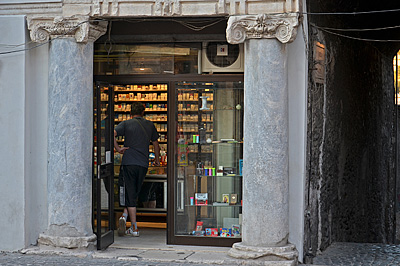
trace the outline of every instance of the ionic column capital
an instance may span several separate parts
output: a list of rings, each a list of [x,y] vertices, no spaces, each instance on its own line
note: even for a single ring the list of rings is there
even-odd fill
[[[297,28],[299,24],[299,13],[283,13],[281,14],[265,14],[253,15],[231,16],[228,21],[228,25],[226,31],[227,37],[227,41],[232,44],[242,43],[247,39],[277,38],[282,43],[288,43],[293,41],[297,34]]]
[[[73,37],[79,43],[86,43],[89,41],[94,41],[107,32],[107,21],[90,21],[88,16],[74,17],[34,17],[28,17],[28,28],[30,31],[30,36],[32,41],[40,43],[44,43],[50,39],[59,38],[69,38]]]

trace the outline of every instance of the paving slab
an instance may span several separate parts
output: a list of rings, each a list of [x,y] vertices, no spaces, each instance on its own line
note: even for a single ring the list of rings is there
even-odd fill
[[[324,252],[313,259],[313,265],[324,265],[333,266],[344,265],[365,266],[370,265],[374,266],[379,265],[400,265],[400,245],[379,244],[369,243],[351,243],[337,242],[328,247]]]
[[[141,259],[153,261],[164,262],[185,262],[186,258],[191,255],[193,254],[193,252],[187,251],[175,251],[155,250],[147,250],[139,255]]]
[[[210,252],[206,253],[207,252],[194,252],[194,253],[186,258],[187,262],[200,263],[208,263],[219,264],[223,264],[229,261],[233,264],[234,263],[236,263],[224,253],[214,252],[215,253]]]
[[[97,251],[92,254],[93,259],[94,258],[107,259],[118,259],[122,257],[139,257],[141,253],[145,252],[145,250],[131,249],[123,249],[109,248],[103,251]]]

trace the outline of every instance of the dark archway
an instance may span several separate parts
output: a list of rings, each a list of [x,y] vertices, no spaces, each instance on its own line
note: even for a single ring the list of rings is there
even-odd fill
[[[305,259],[311,258],[334,242],[361,242],[396,243],[396,221],[395,214],[397,207],[396,184],[397,172],[397,110],[394,99],[393,70],[393,58],[400,47],[400,42],[392,42],[387,40],[400,39],[400,29],[396,28],[364,31],[347,31],[343,29],[372,29],[398,26],[399,11],[373,12],[368,11],[400,9],[400,4],[393,1],[373,1],[368,2],[356,0],[341,1],[307,0],[307,17],[309,33],[309,66],[308,113],[307,168],[305,238]],[[351,15],[338,14],[338,12],[357,12]],[[323,12],[332,14],[314,14]]]

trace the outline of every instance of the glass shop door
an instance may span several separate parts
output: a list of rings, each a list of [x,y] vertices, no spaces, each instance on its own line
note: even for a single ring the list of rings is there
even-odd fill
[[[93,230],[97,237],[97,249],[101,250],[106,248],[114,242],[114,153],[114,107],[113,102],[114,96],[113,90],[111,85],[102,83],[97,83],[95,87],[94,110],[94,144],[93,167],[93,184],[92,188],[93,198]]]
[[[173,102],[175,119],[176,123],[173,137],[175,150],[173,159],[174,171],[172,177],[169,205],[172,202],[169,226],[169,244],[199,245],[214,246],[231,246],[235,243],[241,241],[242,213],[242,176],[243,154],[243,126],[244,84],[241,76],[232,76],[231,78],[224,76],[205,76],[199,81],[193,81],[175,82]]]

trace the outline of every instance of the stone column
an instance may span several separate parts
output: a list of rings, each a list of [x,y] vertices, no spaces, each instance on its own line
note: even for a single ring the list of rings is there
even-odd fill
[[[47,188],[48,212],[48,226],[46,231],[39,236],[38,244],[69,248],[91,248],[97,239],[93,233],[91,220],[92,206],[92,180],[93,104],[93,42],[106,31],[107,22],[96,23],[89,22],[87,18],[76,18],[72,19],[58,18],[28,18],[28,26],[31,31],[31,39],[36,42],[46,42],[50,40],[49,72],[48,149],[48,184]]]
[[[289,230],[288,181],[288,138],[289,130],[288,126],[287,43],[295,38],[298,21],[298,14],[277,15],[239,16],[229,18],[227,30],[227,38],[230,43],[244,43],[245,47],[244,99],[245,103],[244,122],[244,145],[242,242],[234,244],[229,253],[231,257],[254,260],[254,265],[259,263],[270,265],[279,261],[279,265],[296,265],[298,254],[294,245],[288,243]]]

